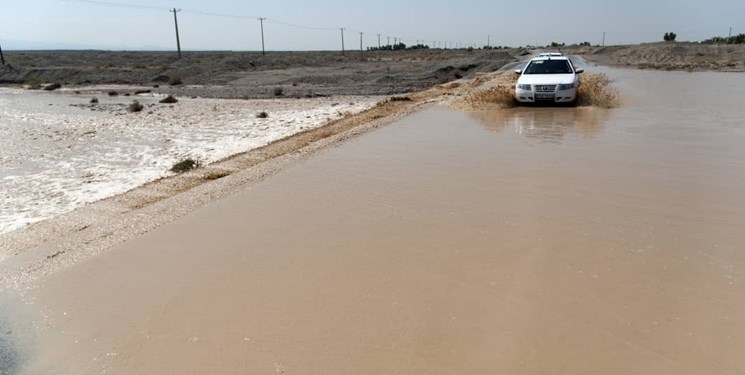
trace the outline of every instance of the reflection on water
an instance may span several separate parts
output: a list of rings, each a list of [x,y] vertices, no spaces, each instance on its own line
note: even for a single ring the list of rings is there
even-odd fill
[[[567,108],[532,108],[521,107],[517,108],[470,112],[471,117],[479,121],[492,131],[501,132],[510,127],[514,127],[517,133],[542,142],[560,143],[567,134],[575,134],[587,137],[593,137],[600,133],[609,115],[609,110],[591,107]]]
[[[31,335],[28,331],[28,324],[22,324],[18,321],[19,314],[17,310],[19,305],[18,301],[6,301],[7,297],[3,298],[0,295],[0,375],[4,375],[17,374],[25,361],[25,355],[30,345],[28,341]]]

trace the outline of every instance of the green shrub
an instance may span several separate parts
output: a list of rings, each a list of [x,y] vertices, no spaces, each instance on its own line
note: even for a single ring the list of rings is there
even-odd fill
[[[159,101],[159,103],[166,104],[171,104],[176,103],[179,101],[172,95],[168,95],[167,97]]]
[[[179,173],[183,173],[200,167],[202,165],[199,161],[189,158],[181,161],[174,164],[170,170],[172,172]]]
[[[139,101],[135,100],[127,107],[128,112],[129,112],[133,113],[142,111],[144,108],[144,107]]]
[[[48,91],[53,91],[58,89],[62,87],[61,84],[57,83],[54,83],[44,86],[43,90]]]
[[[184,83],[183,82],[180,76],[179,76],[176,75],[169,78],[169,85],[174,86],[180,85]]]

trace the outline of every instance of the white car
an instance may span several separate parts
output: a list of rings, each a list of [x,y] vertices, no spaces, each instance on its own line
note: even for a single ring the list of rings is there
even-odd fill
[[[575,102],[577,97],[577,90],[580,84],[579,74],[583,73],[584,69],[576,69],[568,57],[560,56],[535,57],[523,69],[519,69],[514,72],[520,75],[516,85],[515,96],[516,100],[521,103],[535,103],[542,102],[571,104]]]
[[[540,57],[562,57],[563,55],[562,53],[556,52],[544,52],[546,53],[541,53],[537,56]]]

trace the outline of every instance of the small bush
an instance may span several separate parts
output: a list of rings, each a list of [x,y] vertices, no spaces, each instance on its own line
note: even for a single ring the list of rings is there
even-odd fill
[[[283,88],[281,87],[275,87],[273,90],[274,97],[275,96],[281,96],[283,93]]]
[[[120,94],[116,91],[109,91],[108,94],[110,96],[117,96]]]
[[[673,32],[667,32],[669,33],[665,33],[663,37],[664,41],[668,42],[672,42],[676,40],[677,36],[677,34]]]
[[[44,89],[46,91],[53,91],[58,89],[62,87],[61,84],[57,83],[52,83],[52,84],[44,86],[43,90]]]
[[[179,101],[172,95],[168,95],[167,97],[159,101],[159,103],[164,104],[171,104],[176,103]]]
[[[200,167],[202,165],[199,161],[189,158],[181,161],[174,164],[170,170],[172,172],[179,173],[183,173]]]
[[[99,103],[99,99],[97,97],[93,97],[90,101],[90,104],[97,104]]]
[[[183,82],[180,76],[171,76],[169,80],[169,85],[174,86],[180,85],[184,83]]]
[[[394,96],[389,99],[390,102],[397,102],[408,101],[412,101],[412,99],[410,97],[406,96]]]
[[[269,117],[268,113],[264,111],[257,113],[256,116],[257,118],[264,119]]]
[[[133,93],[136,95],[147,94],[153,92],[150,90],[138,90]]]
[[[37,78],[33,77],[31,78],[27,78],[24,83],[26,85],[29,90],[37,90],[42,88],[42,82]]]
[[[135,100],[127,107],[128,112],[129,112],[133,113],[142,111],[144,108],[144,107],[139,101]]]

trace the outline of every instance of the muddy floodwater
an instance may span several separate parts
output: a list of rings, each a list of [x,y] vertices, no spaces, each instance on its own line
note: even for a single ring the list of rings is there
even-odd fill
[[[23,295],[30,316],[37,315],[34,343],[16,351],[33,353],[14,365],[28,374],[268,374],[733,374],[745,372],[745,185],[745,75],[607,70],[625,99],[621,109],[524,108],[468,113],[434,107],[328,150],[254,186],[108,252],[49,277]]]

